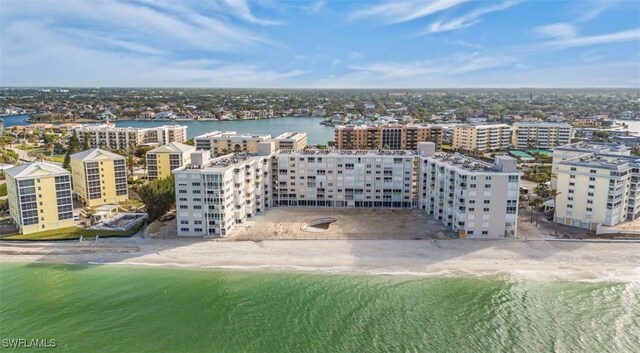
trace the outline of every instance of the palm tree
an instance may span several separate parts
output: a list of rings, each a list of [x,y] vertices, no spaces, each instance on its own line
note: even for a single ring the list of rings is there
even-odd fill
[[[535,199],[529,203],[529,205],[531,208],[531,223],[533,223],[533,213],[535,209],[535,215],[536,215],[535,219],[536,227],[538,223],[538,211],[540,206],[544,203],[542,199],[538,198]]]
[[[561,193],[556,190],[556,189],[550,189],[548,193],[548,195],[554,199],[553,219],[554,225],[554,235],[557,236],[557,196],[561,194]]]

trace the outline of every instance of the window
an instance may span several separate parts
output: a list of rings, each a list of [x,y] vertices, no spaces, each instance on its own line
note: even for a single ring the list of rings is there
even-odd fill
[[[486,204],[490,204],[490,200],[484,200],[483,203]]]
[[[588,208],[590,207],[586,208],[587,213],[588,212],[592,212],[592,208]]]
[[[180,228],[181,232],[189,232],[189,228]]]
[[[489,212],[489,208],[483,208],[483,212]]]
[[[182,209],[188,209],[188,205],[180,205],[179,208]]]

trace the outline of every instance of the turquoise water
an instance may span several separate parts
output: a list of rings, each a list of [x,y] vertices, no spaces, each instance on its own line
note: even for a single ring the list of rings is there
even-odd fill
[[[284,132],[292,131],[295,132],[307,132],[309,144],[325,144],[329,141],[333,141],[334,137],[334,128],[329,126],[319,125],[325,118],[315,117],[283,117],[270,119],[235,121],[187,121],[181,122],[159,121],[116,121],[115,125],[119,127],[151,127],[169,124],[176,124],[188,127],[187,134],[189,138],[209,132],[217,130],[228,130],[240,132],[259,134],[269,134],[274,137]],[[5,128],[17,125],[26,125],[27,115],[3,118]]]
[[[640,284],[636,283],[506,282],[495,280],[452,278],[431,279],[397,276],[372,276],[234,272],[215,270],[190,270],[101,266],[20,264],[1,264],[0,269],[0,326],[2,338],[55,339],[59,352],[636,352],[640,351]]]

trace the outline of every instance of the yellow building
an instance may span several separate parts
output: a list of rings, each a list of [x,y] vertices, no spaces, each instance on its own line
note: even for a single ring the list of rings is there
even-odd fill
[[[303,132],[286,132],[272,139],[272,141],[276,141],[276,150],[283,150],[287,149],[292,150],[303,150],[307,145],[307,134]]]
[[[196,148],[199,150],[210,150],[213,156],[225,154],[232,152],[238,152],[257,151],[258,143],[267,141],[271,139],[271,135],[259,135],[244,133],[238,133],[235,131],[214,131],[195,137],[194,139]]]
[[[92,207],[107,204],[115,204],[124,201],[128,199],[127,178],[126,164],[125,157],[110,152],[95,148],[71,155],[70,163],[73,177],[73,189],[78,198],[87,206]]]
[[[506,149],[510,147],[511,137],[511,126],[504,124],[493,124],[491,125],[458,125],[453,128],[453,148],[471,151],[478,151],[482,152],[486,151]]]
[[[73,210],[71,180],[71,174],[66,170],[53,164],[41,162],[33,162],[14,167],[6,170],[8,199],[10,211],[10,216],[19,229],[20,233],[25,234],[73,226]]]
[[[442,143],[443,128],[439,126],[429,125],[417,125],[413,124],[403,125],[395,125],[359,126],[336,126],[335,131],[335,149],[381,149],[404,150],[416,150],[418,142],[434,142],[439,148]]]
[[[171,175],[171,171],[184,165],[190,164],[191,160],[190,157],[192,152],[196,150],[195,146],[192,146],[180,143],[170,143],[147,152],[146,157],[147,162],[148,178],[150,180],[160,179],[165,178]]]

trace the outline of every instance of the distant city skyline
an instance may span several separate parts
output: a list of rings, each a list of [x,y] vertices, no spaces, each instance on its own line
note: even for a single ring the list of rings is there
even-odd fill
[[[411,1],[407,0],[365,1],[190,0],[182,1],[156,0],[72,0],[3,0],[0,4],[0,86],[130,87],[295,88],[377,88],[606,87],[640,88],[640,1],[628,0],[543,1],[523,0],[482,1],[458,0]]]

